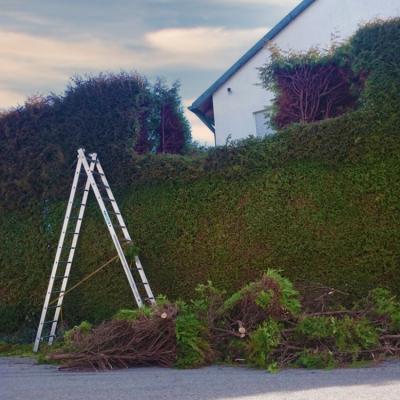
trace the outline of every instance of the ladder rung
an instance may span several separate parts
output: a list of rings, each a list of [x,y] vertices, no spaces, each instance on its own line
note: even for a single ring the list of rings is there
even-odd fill
[[[72,263],[72,261],[66,260],[59,260],[58,263]]]
[[[82,173],[80,174],[86,174],[86,172],[85,168],[82,168],[80,172]],[[91,158],[86,158],[86,160],[88,163],[89,164],[94,160],[89,159]]]
[[[43,325],[44,324],[48,324],[53,323],[58,321],[56,320],[51,320],[47,321],[44,321]]]
[[[104,175],[106,174],[102,173],[96,171],[92,171],[92,174],[99,176],[106,176]]]
[[[112,211],[108,211],[109,214],[114,215],[121,215],[121,213],[119,212],[117,213]]]
[[[106,187],[101,185],[98,185],[98,187],[100,194],[102,197],[106,197],[107,196],[108,198],[108,191],[106,190],[102,190],[105,189],[106,189]]]
[[[54,333],[53,335],[49,335],[43,336],[41,338],[42,340],[52,337],[56,337],[56,336]]]
[[[56,291],[52,291],[51,293],[63,293],[66,291],[64,290],[60,290]]]
[[[54,279],[61,279],[68,278],[68,276],[66,275],[60,275],[58,276],[54,276]]]
[[[76,205],[72,208],[74,211],[79,209],[83,206],[85,206],[86,208],[87,204],[88,203],[80,203]]]
[[[115,199],[111,199],[107,197],[106,199],[106,197],[102,197],[103,200],[106,201],[111,202],[115,202]]]
[[[50,305],[52,306],[48,306],[47,309],[54,309],[59,308],[62,306],[60,305]]]

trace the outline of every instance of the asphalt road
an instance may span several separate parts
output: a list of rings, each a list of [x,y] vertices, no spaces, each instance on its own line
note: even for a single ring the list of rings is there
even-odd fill
[[[325,400],[400,400],[400,362],[389,362],[375,367],[326,371],[288,370],[273,374],[241,367],[221,367],[217,366],[194,370],[180,370],[156,368],[140,368],[107,372],[59,372],[55,366],[37,365],[31,359],[11,358],[0,358],[0,400],[76,400],[136,400],[179,400],[183,399],[220,400],[230,399],[243,400],[269,399],[312,400],[316,399]]]

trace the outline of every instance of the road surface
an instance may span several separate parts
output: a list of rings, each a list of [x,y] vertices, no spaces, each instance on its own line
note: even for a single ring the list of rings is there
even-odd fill
[[[341,369],[329,371],[287,370],[274,374],[242,367],[224,367],[216,366],[193,370],[182,370],[155,368],[139,368],[106,372],[59,372],[55,366],[43,365],[36,365],[33,360],[25,358],[0,358],[0,400],[7,400],[133,400],[137,399],[144,400],[256,400],[260,399],[273,400],[289,399],[294,400],[400,400],[400,362],[388,362],[375,367],[356,369]]]

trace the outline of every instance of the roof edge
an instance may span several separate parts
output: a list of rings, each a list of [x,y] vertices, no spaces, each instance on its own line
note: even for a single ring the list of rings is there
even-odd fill
[[[305,10],[317,0],[304,0],[299,4],[276,25],[252,47],[218,79],[201,95],[197,98],[189,108],[189,110],[193,112],[215,133],[214,127],[210,128],[209,124],[204,121],[203,118],[207,120],[207,118],[200,109],[200,107],[203,103],[206,100],[211,96],[243,66],[261,50],[265,45],[269,41],[275,37],[287,26]]]
[[[199,109],[192,106],[189,106],[188,109],[194,113],[215,135],[215,128],[211,120]]]

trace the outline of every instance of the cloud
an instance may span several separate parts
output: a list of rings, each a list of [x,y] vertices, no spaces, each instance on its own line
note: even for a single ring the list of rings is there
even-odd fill
[[[26,98],[26,95],[22,92],[21,92],[14,90],[9,90],[6,88],[0,88],[0,110],[5,109],[16,106],[16,105],[23,104]]]
[[[8,108],[23,103],[25,98],[33,94],[39,93],[46,94],[51,91],[58,92],[62,90],[71,76],[77,73],[90,72],[120,68],[133,69],[133,59],[130,53],[117,47],[94,40],[88,40],[79,42],[56,40],[49,38],[29,35],[25,33],[13,32],[2,30],[0,34],[0,109]]]
[[[128,66],[146,69],[153,69],[173,65],[183,66],[187,65],[201,68],[214,69],[216,61],[226,66],[226,56],[232,52],[239,57],[241,51],[251,45],[266,32],[265,28],[231,30],[218,27],[197,27],[199,28],[166,29],[146,33],[140,49],[131,48],[122,43],[94,39],[70,40],[64,40],[4,30],[0,30],[0,57],[2,61],[1,69],[3,70],[8,62],[13,68],[17,67],[18,73],[22,73],[29,63],[32,73],[41,75],[40,68],[46,69],[46,74],[51,70],[51,76],[61,76],[63,70],[82,69],[94,70],[105,69],[124,68]]]
[[[129,43],[117,42],[84,37],[80,40],[62,39],[0,29],[0,107],[4,104],[8,104],[17,98],[15,92],[24,92],[28,95],[39,92],[58,91],[64,87],[69,77],[75,74],[125,69],[130,70],[136,69],[144,73],[162,73],[163,69],[174,67],[192,69],[212,70],[224,69],[265,33],[266,28],[244,29],[228,29],[220,27],[194,27],[196,28],[164,29],[146,33],[140,42],[141,46],[137,48]]]
[[[167,29],[150,32],[145,35],[140,49],[131,48],[122,43],[113,42],[94,39],[70,40],[64,40],[4,30],[0,30],[0,76],[2,80],[30,78],[38,82],[64,78],[74,72],[118,69],[123,68],[149,70],[159,69],[163,67],[176,66],[183,67],[187,66],[211,70],[220,67],[227,67],[227,56],[238,57],[244,49],[251,45],[265,33],[266,28],[260,28],[245,30],[231,30],[223,28],[211,28],[199,27],[182,29]]]
[[[165,29],[148,33],[145,38],[150,48],[157,53],[165,64],[171,63],[177,65],[183,65],[213,69],[225,68],[229,63],[239,56],[265,34],[268,29],[264,27],[260,28],[244,29],[228,29],[221,27],[195,27],[193,28],[185,28]]]
[[[25,23],[29,24],[40,25],[47,25],[51,24],[51,21],[47,19],[34,15],[26,13],[19,11],[15,11],[0,10],[0,17],[3,17],[8,19],[12,19],[16,21]]]
[[[71,41],[55,39],[23,33],[1,30],[0,35],[0,73],[1,79],[13,79],[17,80],[24,79],[33,79],[39,83],[51,80],[63,79],[75,70],[77,72],[85,69],[89,71],[101,69],[124,67],[133,64],[134,58],[130,52],[112,44],[94,40]]]

